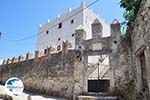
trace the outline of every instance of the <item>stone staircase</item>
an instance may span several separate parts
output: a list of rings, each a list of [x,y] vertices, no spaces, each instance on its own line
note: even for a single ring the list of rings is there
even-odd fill
[[[106,93],[89,93],[85,95],[82,95],[78,96],[78,100],[118,100],[116,96],[110,96]]]

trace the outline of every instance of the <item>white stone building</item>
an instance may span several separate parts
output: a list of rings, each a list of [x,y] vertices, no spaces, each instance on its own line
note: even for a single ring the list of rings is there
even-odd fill
[[[58,15],[56,19],[51,21],[49,20],[48,19],[48,23],[45,24],[40,26],[39,31],[37,36],[36,49],[44,49],[51,45],[54,48],[58,48],[56,47],[61,46],[62,42],[68,40],[71,44],[73,49],[75,46],[75,39],[74,34],[77,27],[82,25],[84,29],[86,32],[86,39],[88,39],[92,38],[92,30],[91,26],[93,22],[97,19],[99,20],[99,21],[102,25],[102,36],[106,36],[110,35],[110,28],[108,24],[107,24],[102,20],[94,13],[89,9],[85,9],[86,7],[84,3],[81,3],[80,7],[77,8],[73,10],[70,9],[69,8],[67,13],[63,15]]]

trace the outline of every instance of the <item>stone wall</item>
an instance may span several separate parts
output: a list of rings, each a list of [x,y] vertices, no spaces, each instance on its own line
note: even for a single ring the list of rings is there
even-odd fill
[[[31,53],[26,54],[26,57],[22,56],[10,58],[6,60],[4,60],[2,65],[0,65],[0,84],[4,84],[8,78],[12,77],[16,77],[20,78],[23,82],[25,86],[25,90],[38,93],[39,92],[43,94],[47,94],[51,96],[65,97],[66,98],[76,100],[78,95],[85,93],[86,91],[85,84],[87,80],[86,79],[85,65],[87,64],[80,53],[83,50],[75,49],[71,49],[68,43],[68,41],[62,43],[62,49],[58,50],[53,50],[53,47],[48,47],[47,49],[41,50],[37,50],[36,49],[34,57]],[[77,43],[84,40],[82,37],[78,37],[78,35],[76,37],[76,43]],[[83,29],[77,29],[76,34],[83,34]]]
[[[112,41],[111,39],[112,43],[111,49],[112,47],[112,52],[110,55],[110,68],[111,66],[110,72],[112,80],[109,80],[113,83],[111,87],[114,87],[113,90],[121,89],[122,87],[122,95],[127,98],[125,99],[134,100],[149,100],[150,90],[150,64],[150,16],[150,1],[148,0],[143,0],[141,4],[140,8],[135,20],[130,26],[127,34],[126,37],[121,37],[120,26],[121,28],[120,23],[116,20],[115,19],[111,25]]]
[[[20,78],[23,82],[25,86],[25,89],[32,92],[37,92],[46,93],[50,95],[64,97],[71,98],[73,97],[74,81],[74,69],[75,51],[69,50],[68,53],[60,53],[62,52],[51,54],[52,55],[47,55],[33,59],[23,61],[16,63],[9,64],[3,65],[0,66],[0,72],[1,72],[0,76],[1,82],[5,83],[4,82],[9,78],[12,77],[16,77]]]
[[[111,39],[112,43],[111,45],[111,49],[112,51],[110,55],[110,74],[111,74],[110,76],[112,80],[110,80],[112,84],[111,84],[113,88],[118,88],[128,80],[131,78],[131,74],[130,69],[132,65],[131,62],[132,64],[131,53],[131,42],[130,38],[125,38],[121,37],[121,33],[120,28],[121,27],[119,22],[116,19],[112,22],[111,27],[111,34],[112,32]]]
[[[135,73],[135,77],[136,87],[137,91],[141,93],[143,97],[143,100],[149,100],[150,98],[147,96],[150,95],[150,1],[148,0],[143,0],[141,4],[140,9],[134,23],[133,22],[131,26],[132,34],[131,32],[132,47],[133,61],[134,67],[135,65],[133,72]]]

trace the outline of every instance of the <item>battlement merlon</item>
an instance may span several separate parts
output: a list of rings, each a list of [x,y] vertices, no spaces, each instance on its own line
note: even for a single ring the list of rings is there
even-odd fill
[[[81,2],[80,6],[78,8],[75,8],[75,9],[69,8],[67,9],[67,12],[63,14],[60,14],[59,13],[57,14],[56,18],[53,19],[53,20],[51,20],[49,19],[47,20],[47,23],[39,24],[39,33],[47,30],[48,28],[47,26],[50,26],[50,27],[53,26],[53,24],[56,24],[57,21],[59,18],[63,18],[63,17],[68,16],[68,13],[69,15],[71,14],[72,16],[75,13],[79,12],[79,11],[83,10],[86,7],[85,2]],[[64,18],[65,19],[65,18]],[[58,23],[57,24],[58,24]]]
[[[26,58],[22,55],[21,54],[18,58],[18,62],[26,60],[24,59]]]
[[[28,52],[26,55],[26,60],[33,59],[34,58],[32,53]]]
[[[14,57],[12,59],[12,63],[14,63],[18,62],[18,58]]]
[[[4,59],[2,65],[8,64],[7,63],[7,61],[5,60]]]

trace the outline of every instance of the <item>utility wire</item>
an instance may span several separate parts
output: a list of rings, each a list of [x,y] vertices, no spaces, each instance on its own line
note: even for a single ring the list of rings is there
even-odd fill
[[[0,39],[1,41],[1,37],[2,33],[0,31]]]
[[[78,14],[88,8],[100,1],[101,0],[96,0],[84,8],[73,14],[74,15],[69,16],[60,22],[64,22],[74,16]],[[30,36],[19,39],[13,39],[15,40],[4,38],[4,39],[8,41],[13,41],[11,42],[16,41],[22,41],[27,40],[31,38],[36,37],[36,36],[41,34],[46,31],[42,31],[37,34],[34,34]],[[58,23],[48,28],[47,30],[49,30],[57,26],[58,25],[60,24]]]
[[[65,38],[69,37],[73,39],[75,37],[71,35],[73,34],[66,34],[68,35],[65,35],[61,37],[61,40],[57,40],[60,38],[55,38],[47,39],[43,41],[40,41],[36,42],[40,45],[41,45],[45,43],[50,43],[47,45],[51,45],[52,42],[56,42],[54,43],[59,44],[59,42],[65,41]],[[12,43],[16,45],[19,45],[14,42],[9,42]],[[76,33],[72,33],[74,34]],[[34,42],[33,44],[35,44]]]

